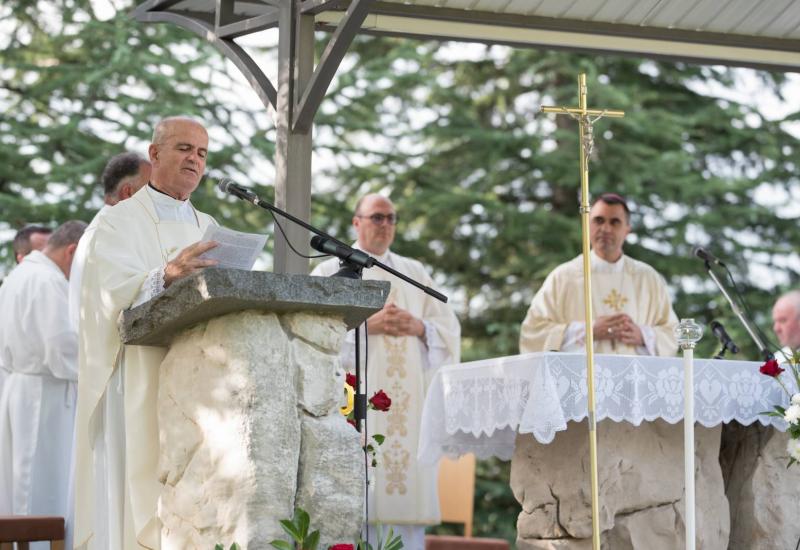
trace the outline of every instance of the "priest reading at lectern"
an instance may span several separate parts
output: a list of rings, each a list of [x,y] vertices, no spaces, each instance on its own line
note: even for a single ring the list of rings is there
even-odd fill
[[[156,514],[160,484],[157,469],[159,435],[156,414],[158,387],[158,366],[166,353],[164,348],[122,345],[117,329],[117,319],[121,311],[156,296],[175,281],[216,263],[200,256],[218,244],[212,241],[200,242],[206,227],[216,223],[210,216],[196,210],[189,199],[204,174],[209,137],[203,125],[187,117],[169,117],[157,123],[148,155],[152,166],[150,181],[130,198],[98,213],[96,228],[87,246],[80,301],[78,401],[76,428],[75,509],[75,548],[98,550],[160,548],[160,524]]]
[[[674,355],[678,348],[672,331],[679,321],[672,308],[665,281],[661,275],[648,265],[623,254],[623,244],[631,229],[629,208],[624,198],[617,194],[607,193],[601,195],[594,201],[590,213],[591,272],[594,349],[596,353],[638,355]],[[549,274],[533,299],[521,328],[520,353],[547,351],[579,352],[585,349],[586,332],[584,306],[583,258],[579,256],[559,266]]]

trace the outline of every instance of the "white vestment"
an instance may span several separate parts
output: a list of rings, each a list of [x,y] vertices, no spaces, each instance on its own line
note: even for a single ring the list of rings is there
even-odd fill
[[[145,186],[132,197],[98,214],[94,233],[88,243],[80,300],[80,366],[78,416],[76,422],[75,517],[75,547],[109,550],[160,547],[160,524],[156,515],[161,484],[157,472],[159,438],[156,411],[159,366],[166,352],[165,348],[122,345],[117,330],[117,320],[121,311],[158,293],[163,288],[163,267],[185,247],[198,241],[209,224],[215,223],[211,217],[195,210],[188,201],[177,201]]]
[[[426,326],[425,340],[415,337],[394,337],[383,334],[369,335],[366,373],[368,384],[367,399],[380,389],[384,390],[392,401],[390,412],[368,411],[368,433],[383,434],[386,438],[380,450],[378,467],[370,470],[372,486],[369,495],[370,521],[387,525],[427,525],[440,523],[436,466],[419,465],[416,459],[422,411],[427,385],[434,369],[445,364],[457,364],[460,360],[460,326],[451,308],[380,268],[375,267],[363,271],[363,279],[390,281],[391,289],[387,303],[393,302],[424,322]],[[394,269],[427,286],[434,285],[420,262],[388,252],[381,260]],[[354,338],[352,330],[348,335],[342,355],[344,368],[353,374]],[[311,274],[328,276],[338,271],[338,259],[331,259],[319,265]],[[363,362],[364,344],[362,339],[361,357]]]
[[[627,313],[642,331],[645,345],[637,347],[604,339],[594,339],[594,352],[608,354],[625,354],[676,355],[677,345],[673,331],[678,322],[672,307],[665,281],[651,266],[623,255],[616,263],[606,262],[591,252],[592,278],[592,305],[594,318],[621,313]],[[544,351],[576,351],[585,349],[585,339],[583,273],[583,258],[579,256],[559,266],[549,274],[533,299],[521,328],[520,353]]]
[[[73,258],[70,271],[69,286],[69,317],[75,331],[77,332],[79,323],[80,295],[83,271],[90,241],[97,226],[98,217],[109,208],[109,205],[104,205],[98,212],[87,227],[77,245]]]
[[[68,282],[62,270],[41,251],[33,251],[9,274],[0,290],[0,364],[10,373],[0,394],[0,515],[36,515],[67,516],[67,485],[70,467],[73,425],[75,416],[78,344],[77,337],[68,320]]]

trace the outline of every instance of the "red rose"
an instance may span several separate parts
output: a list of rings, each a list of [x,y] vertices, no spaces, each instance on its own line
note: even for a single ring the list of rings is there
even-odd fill
[[[354,545],[352,544],[337,544],[330,546],[328,550],[354,550]]]
[[[387,412],[391,405],[391,400],[386,393],[382,390],[378,390],[369,400],[369,402],[375,410]]]
[[[774,359],[770,359],[762,365],[759,369],[762,374],[772,377],[776,377],[780,375],[785,370],[779,366],[778,362]]]
[[[350,373],[346,373],[346,384],[350,385],[352,388],[356,389],[356,376]]]
[[[347,423],[348,423],[352,426],[357,429],[357,426],[355,420],[352,418],[347,418]]]

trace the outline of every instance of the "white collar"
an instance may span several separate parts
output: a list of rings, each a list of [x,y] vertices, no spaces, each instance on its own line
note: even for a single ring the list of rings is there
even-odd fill
[[[193,207],[189,199],[182,201],[174,198],[147,185],[146,188],[148,195],[151,199],[158,219],[163,222],[184,222],[193,224],[197,224],[197,218]]]
[[[147,186],[147,190],[155,205],[179,208],[188,203],[188,199],[182,201],[174,198],[165,193],[155,189],[149,184]]]
[[[624,253],[616,262],[609,262],[601,258],[592,250],[590,254],[590,259],[592,270],[599,273],[621,273],[624,269],[625,257]]]
[[[57,264],[48,256],[44,252],[37,250],[33,250],[23,258],[23,262],[26,262],[43,266],[54,270],[63,275],[63,272]]]

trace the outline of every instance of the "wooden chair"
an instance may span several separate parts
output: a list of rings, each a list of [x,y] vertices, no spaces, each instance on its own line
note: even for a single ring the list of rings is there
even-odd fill
[[[473,525],[475,482],[476,460],[474,454],[468,454],[455,461],[444,458],[440,461],[438,487],[442,522],[449,523],[459,523],[464,525],[464,536],[425,535],[425,550],[509,550],[509,543],[503,539],[483,538],[472,538]]]
[[[65,526],[64,518],[60,517],[40,516],[0,516],[0,550],[13,550],[15,542],[18,550],[29,550],[29,542],[40,541],[49,541],[51,550],[64,550]]]

